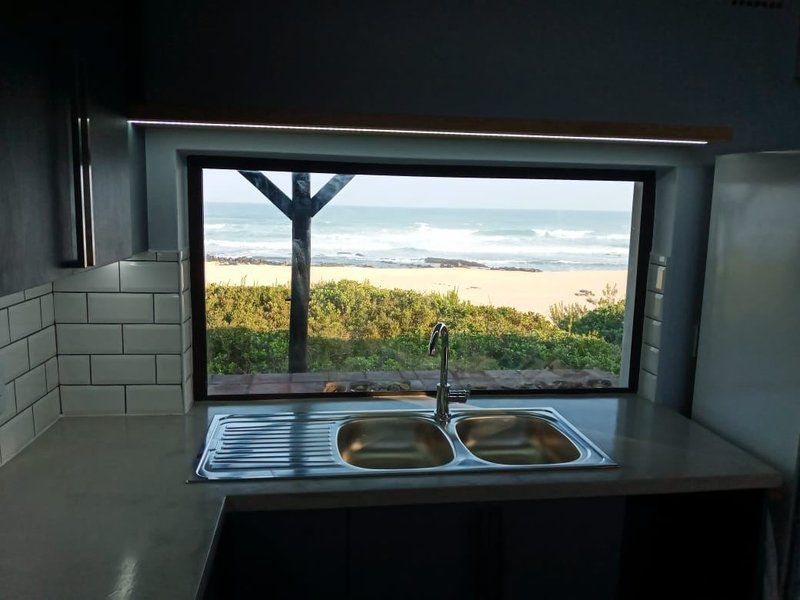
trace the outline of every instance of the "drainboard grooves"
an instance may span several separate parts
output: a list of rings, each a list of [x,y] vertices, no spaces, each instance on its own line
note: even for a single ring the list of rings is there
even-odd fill
[[[299,419],[290,415],[275,415],[267,417],[231,417],[220,422],[209,443],[205,469],[217,473],[246,471],[254,477],[273,477],[273,471],[288,470],[306,472],[322,468],[329,468],[336,465],[332,441],[332,423],[328,421]]]

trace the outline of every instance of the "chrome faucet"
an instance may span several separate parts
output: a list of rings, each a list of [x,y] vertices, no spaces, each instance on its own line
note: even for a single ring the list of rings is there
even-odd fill
[[[449,335],[447,326],[443,322],[438,322],[432,332],[428,347],[428,352],[430,356],[436,355],[437,341],[441,338],[440,363],[440,380],[437,385],[436,396],[436,409],[434,415],[435,419],[442,424],[447,424],[451,418],[449,407],[450,401],[465,403],[469,397],[467,389],[451,390],[448,381]]]

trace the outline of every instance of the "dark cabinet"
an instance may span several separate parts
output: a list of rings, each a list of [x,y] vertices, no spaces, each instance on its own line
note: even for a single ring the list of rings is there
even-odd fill
[[[28,15],[5,22],[1,45],[4,59],[0,65],[0,296],[54,280],[81,268],[78,251],[82,238],[76,210],[87,205],[86,234],[93,233],[95,265],[105,265],[147,248],[146,205],[140,180],[143,176],[142,144],[127,123],[128,107],[136,92],[136,51],[130,40],[136,19],[131,22],[110,12],[86,19],[84,15]],[[85,129],[82,152],[76,152],[76,121],[79,117]],[[76,165],[85,167],[86,179],[82,182]],[[80,204],[82,194],[86,194],[91,204]]]
[[[91,192],[95,262],[97,266],[125,258],[136,252],[146,249],[146,207],[135,180],[143,177],[140,154],[143,149],[127,119],[138,89],[136,39],[138,30],[134,11],[86,15],[70,44],[76,66],[74,95],[81,110],[83,119],[86,130],[85,160],[91,167]]]
[[[617,597],[620,549],[624,511],[624,498],[539,501],[492,504],[464,503],[327,510],[227,514],[218,533],[218,544],[205,575],[200,597],[233,599],[262,597],[380,599],[486,600],[491,599],[612,599]]]
[[[478,600],[504,599],[581,600],[660,598],[751,600],[759,599],[760,543],[763,527],[763,493],[758,490],[666,495],[371,507],[311,510],[227,513],[218,529],[216,548],[208,560],[198,598],[306,598]]]
[[[218,532],[213,567],[208,568],[204,577],[202,597],[210,599],[279,598],[347,598],[347,510],[317,510],[313,511],[285,511],[266,513],[239,513],[226,515]]]
[[[505,504],[498,508],[497,537],[498,561],[502,567],[497,578],[498,598],[517,599],[538,598],[612,600],[618,598],[618,585],[625,504],[623,498],[599,498],[591,500],[567,499],[542,502],[515,502]]]

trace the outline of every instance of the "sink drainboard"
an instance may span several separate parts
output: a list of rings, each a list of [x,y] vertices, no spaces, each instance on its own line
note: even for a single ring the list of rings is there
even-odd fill
[[[334,412],[219,415],[214,417],[209,428],[204,449],[195,473],[204,480],[234,480],[390,474],[417,474],[423,472],[506,470],[534,470],[617,466],[613,460],[551,408],[521,410],[471,409],[454,413],[453,420],[446,426],[439,425],[428,412],[419,410],[363,411],[358,413]],[[483,458],[470,447],[472,439],[461,441],[459,432],[466,430],[477,417],[515,415],[542,421],[559,433],[574,450],[557,456],[554,461],[540,464],[500,464],[492,461],[491,451]],[[395,419],[409,419],[426,427],[419,427],[420,433],[435,428],[445,442],[438,442],[438,454],[433,461],[397,459],[395,433],[389,426],[367,427],[363,443],[371,443],[376,450],[377,462],[368,454],[361,460],[353,460],[348,453],[360,451],[361,438],[351,440],[350,433],[364,428],[363,424],[389,422]],[[380,468],[381,464],[391,465],[395,468]],[[342,441],[348,446],[342,454]],[[383,455],[395,458],[386,460]]]
[[[334,422],[319,421],[293,417],[288,414],[263,416],[239,416],[233,415],[216,417],[209,432],[206,448],[200,466],[206,477],[212,479],[223,477],[232,479],[275,476],[275,472],[290,470],[300,475],[307,470],[316,470],[338,466],[334,456],[332,435]]]

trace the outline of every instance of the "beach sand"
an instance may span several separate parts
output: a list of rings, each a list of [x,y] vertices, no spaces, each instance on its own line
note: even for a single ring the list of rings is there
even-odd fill
[[[460,298],[482,305],[508,306],[527,311],[535,311],[548,316],[550,306],[559,302],[584,302],[584,298],[574,295],[581,290],[590,290],[599,296],[606,284],[616,285],[619,298],[624,298],[628,271],[578,271],[544,272],[499,271],[470,268],[373,268],[353,266],[311,266],[312,283],[345,279],[369,282],[377,287],[410,289],[422,292],[445,292],[456,289]],[[206,262],[206,283],[260,285],[287,284],[290,280],[290,267],[271,265],[223,265],[213,262]]]

